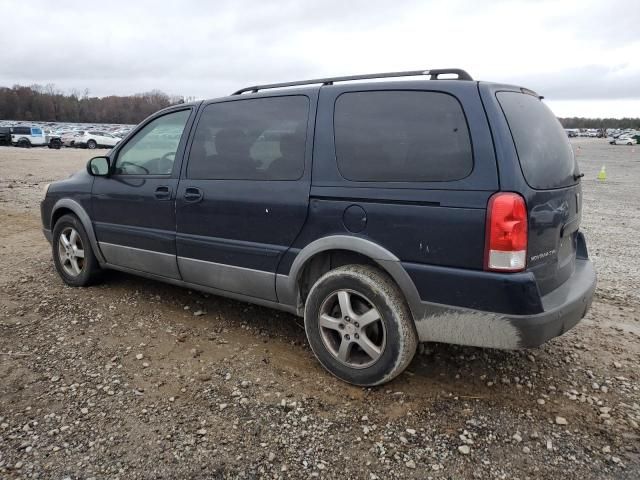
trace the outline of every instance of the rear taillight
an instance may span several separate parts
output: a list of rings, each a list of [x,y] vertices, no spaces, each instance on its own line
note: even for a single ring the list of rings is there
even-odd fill
[[[487,209],[485,255],[485,270],[512,272],[524,270],[526,264],[527,238],[528,234],[527,221],[527,211],[524,199],[520,195],[509,192],[502,192],[494,195],[490,198]]]

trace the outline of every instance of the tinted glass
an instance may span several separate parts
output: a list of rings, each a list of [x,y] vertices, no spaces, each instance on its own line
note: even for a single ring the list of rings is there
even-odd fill
[[[193,179],[289,180],[295,180],[301,177],[304,169],[304,156],[309,103],[306,96],[285,96],[227,102],[207,105],[204,110],[197,127],[189,157],[187,177]]]
[[[469,175],[473,166],[473,160],[469,132],[461,106],[455,98],[447,94],[432,92],[393,91],[343,93],[336,101],[334,122],[336,151],[339,170],[346,179],[357,181],[389,181],[404,182],[449,181],[461,179]]]
[[[570,143],[560,123],[548,107],[539,99],[532,95],[515,92],[498,92],[497,97],[507,119],[516,148],[522,170],[528,184],[532,187],[538,189],[552,189],[572,185],[577,182],[573,175],[578,173],[578,167]]]
[[[169,175],[172,171],[175,157],[183,130],[190,114],[190,110],[181,111],[167,114],[152,121],[130,139],[119,152],[115,167],[115,173],[122,175]]]

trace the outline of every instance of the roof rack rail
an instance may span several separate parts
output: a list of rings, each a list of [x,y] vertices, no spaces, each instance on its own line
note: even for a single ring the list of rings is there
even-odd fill
[[[246,92],[256,93],[260,90],[307,85],[314,84],[331,85],[335,82],[372,79],[413,76],[430,76],[430,80],[438,80],[440,75],[449,74],[457,74],[457,80],[473,81],[473,79],[465,70],[454,68],[447,68],[443,69],[421,70],[408,71],[367,74],[347,76],[323,78],[299,81],[269,84],[246,87],[233,93],[233,95],[239,95]]]

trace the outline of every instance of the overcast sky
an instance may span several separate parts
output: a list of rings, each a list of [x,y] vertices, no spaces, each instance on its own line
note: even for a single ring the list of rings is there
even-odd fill
[[[281,1],[257,0],[211,1],[113,0],[98,2],[0,0],[0,11],[10,12],[10,19],[3,17],[0,33],[0,85],[53,83],[64,91],[89,89],[90,95],[130,94],[158,88],[168,93],[203,98],[222,96],[251,84],[360,73],[450,67],[464,68],[476,79],[522,84],[541,93],[558,116],[640,116],[640,0],[527,0],[515,1],[447,0],[419,1],[365,0]]]

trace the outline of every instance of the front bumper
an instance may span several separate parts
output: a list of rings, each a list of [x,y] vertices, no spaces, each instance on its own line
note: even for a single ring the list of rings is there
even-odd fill
[[[510,349],[525,348],[538,346],[550,339],[565,333],[577,324],[586,314],[591,304],[596,285],[596,275],[593,265],[587,258],[577,258],[574,273],[564,284],[540,298],[542,306],[542,312],[521,315],[501,313],[423,302],[424,316],[415,323],[420,341],[431,341],[483,347]]]

